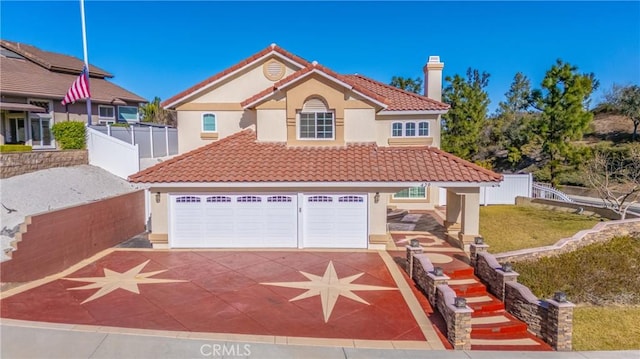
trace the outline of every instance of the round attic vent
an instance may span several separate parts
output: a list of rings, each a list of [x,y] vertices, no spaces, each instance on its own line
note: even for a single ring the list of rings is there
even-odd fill
[[[272,81],[276,81],[282,79],[285,73],[285,66],[281,63],[276,60],[272,59],[263,65],[263,71],[266,78]]]

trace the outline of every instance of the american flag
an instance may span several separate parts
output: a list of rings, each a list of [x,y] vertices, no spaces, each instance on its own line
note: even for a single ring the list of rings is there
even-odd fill
[[[65,105],[69,103],[72,103],[80,99],[90,98],[89,82],[88,75],[87,67],[85,65],[82,71],[78,77],[73,83],[62,101],[62,105]]]

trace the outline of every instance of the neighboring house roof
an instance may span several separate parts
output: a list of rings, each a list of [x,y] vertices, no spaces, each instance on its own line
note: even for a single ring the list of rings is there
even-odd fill
[[[81,66],[76,72],[60,72],[54,68],[49,68],[31,60],[29,57],[23,56],[24,58],[0,56],[0,68],[2,72],[0,79],[0,92],[4,95],[16,95],[20,96],[59,99],[63,98],[83,68]],[[125,101],[134,102],[147,102],[147,100],[101,77],[90,77],[91,100],[97,103],[121,104]],[[1,40],[0,45],[5,48],[6,40]]]
[[[340,147],[289,147],[283,143],[264,143],[256,141],[255,131],[248,129],[179,156],[137,173],[129,177],[130,182],[145,183],[199,183],[252,182],[471,182],[500,182],[502,176],[432,147],[378,147],[375,143],[357,144],[350,144]]]
[[[319,74],[350,89],[376,103],[380,106],[386,108],[388,100],[384,97],[360,85],[356,84],[346,77],[338,74],[314,61],[306,67],[297,71],[277,82],[272,86],[260,92],[241,102],[242,107],[251,107],[267,99],[280,90],[315,73]]]
[[[84,65],[83,61],[75,57],[53,52],[45,51],[31,45],[5,40],[0,40],[0,46],[10,50],[38,64],[51,71],[68,72],[78,75],[82,70]],[[105,77],[114,77],[109,72],[90,64],[89,69],[90,76]]]
[[[255,54],[226,69],[183,91],[161,103],[162,107],[172,107],[178,102],[184,99],[195,92],[205,87],[218,81],[252,63],[264,57],[266,57],[274,53],[278,54],[301,66],[307,66],[311,64],[308,61],[285,50],[275,44],[271,44],[271,45]]]
[[[447,104],[407,91],[376,81],[361,75],[345,75],[344,77],[352,83],[365,88],[387,99],[389,104],[388,108],[384,109],[387,111],[442,111],[447,110],[451,107]]]
[[[276,53],[285,57],[302,67],[301,69],[273,84],[273,86],[249,97],[240,104],[244,107],[250,107],[262,100],[267,98],[277,90],[290,84],[314,70],[328,75],[334,79],[345,83],[358,92],[375,101],[387,105],[382,107],[387,111],[446,111],[451,107],[441,102],[413,93],[396,88],[368,78],[361,75],[341,75],[315,62],[311,63],[295,55],[290,53],[276,45],[272,45],[211,77],[162,102],[162,107],[174,107],[195,93],[215,84],[231,74],[260,59]]]

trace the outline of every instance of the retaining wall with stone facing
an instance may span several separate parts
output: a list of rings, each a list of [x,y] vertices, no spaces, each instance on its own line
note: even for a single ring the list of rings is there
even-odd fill
[[[592,229],[580,231],[571,237],[563,239],[552,245],[500,253],[495,255],[496,260],[504,262],[514,262],[526,260],[534,260],[543,257],[553,256],[574,251],[579,248],[592,244],[606,242],[615,237],[628,235],[635,236],[640,236],[640,218],[603,222],[596,224]]]
[[[530,331],[558,351],[572,351],[572,321],[574,304],[569,302],[559,302],[551,299],[541,300],[531,293],[529,288],[517,282],[518,272],[505,272],[494,256],[487,252],[489,246],[484,244],[471,244],[470,250],[471,264],[474,268],[475,274],[487,287],[491,293],[504,302],[506,311],[527,324]]]
[[[58,167],[68,167],[88,164],[88,154],[86,150],[65,150],[63,151],[44,151],[20,152],[0,153],[0,178],[7,178],[36,171],[41,170]]]
[[[471,350],[471,316],[474,311],[467,306],[463,308],[459,308],[454,305],[456,295],[455,292],[447,283],[450,278],[445,275],[437,275],[433,273],[434,268],[427,256],[420,247],[412,247],[408,246],[407,249],[408,270],[409,274],[418,286],[426,295],[428,300],[432,307],[440,313],[445,321],[447,330],[446,333],[447,339],[456,350]]]

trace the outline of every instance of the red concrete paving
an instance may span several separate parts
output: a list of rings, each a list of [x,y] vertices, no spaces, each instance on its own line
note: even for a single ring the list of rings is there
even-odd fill
[[[93,282],[58,279],[38,287],[8,297],[0,301],[0,314],[2,318],[49,322],[166,330],[303,337],[385,340],[425,340],[423,334],[398,290],[352,291],[370,304],[370,306],[340,295],[326,324],[319,295],[295,301],[289,301],[307,290],[260,284],[267,282],[303,282],[310,281],[299,270],[322,277],[331,261],[339,278],[365,273],[351,283],[355,284],[397,288],[379,253],[372,252],[330,252],[272,251],[256,252],[117,250],[66,276],[70,278],[105,277],[104,269],[124,273],[149,260],[138,276],[155,271],[165,272],[149,275],[149,279],[187,280],[180,282],[138,284],[139,294],[121,288],[82,304],[99,289],[70,290]]]

